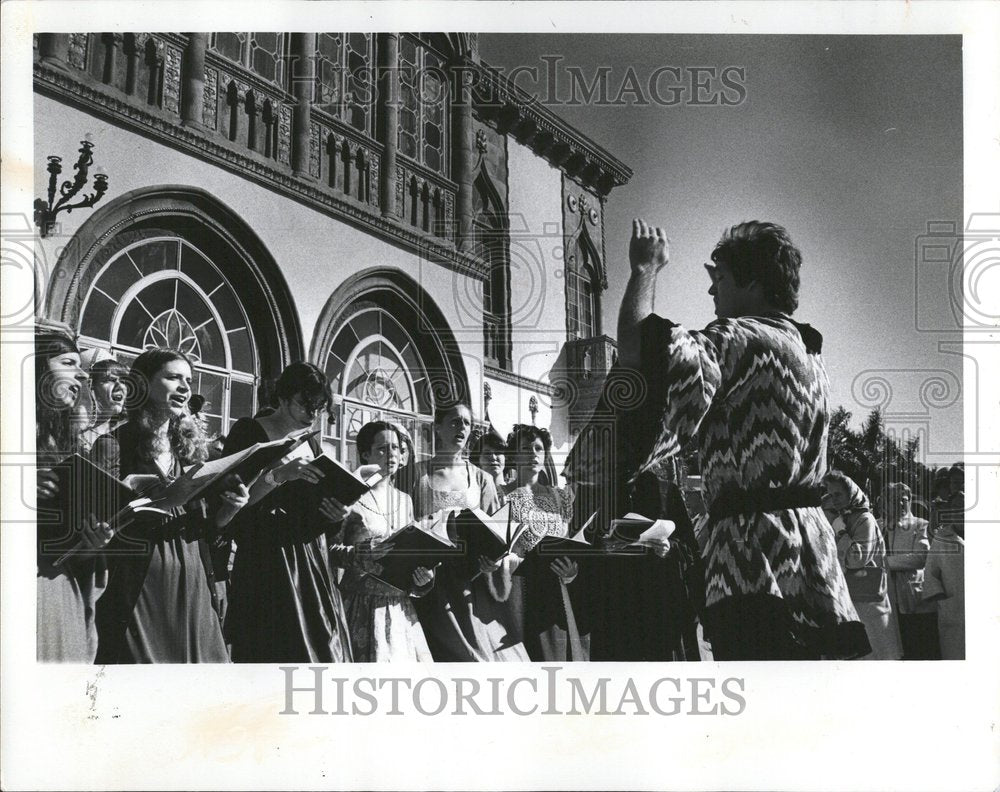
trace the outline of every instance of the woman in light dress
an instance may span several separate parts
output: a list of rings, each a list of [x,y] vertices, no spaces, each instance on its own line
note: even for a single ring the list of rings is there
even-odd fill
[[[424,596],[434,585],[434,572],[421,566],[414,571],[410,589],[402,591],[361,572],[357,567],[348,567],[341,583],[356,662],[432,661],[432,657],[411,599]],[[374,421],[363,426],[357,436],[358,453],[363,464],[377,466],[382,479],[356,502],[344,521],[343,540],[348,545],[371,543],[375,547],[390,535],[413,522],[413,508],[410,496],[393,487],[393,478],[399,468],[402,439],[396,429],[388,422]]]

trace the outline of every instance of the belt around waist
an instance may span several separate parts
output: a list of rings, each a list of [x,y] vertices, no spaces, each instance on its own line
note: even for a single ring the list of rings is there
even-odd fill
[[[709,516],[713,521],[729,517],[784,510],[820,506],[823,489],[818,486],[797,485],[789,487],[749,490],[733,489],[720,492],[709,509]]]

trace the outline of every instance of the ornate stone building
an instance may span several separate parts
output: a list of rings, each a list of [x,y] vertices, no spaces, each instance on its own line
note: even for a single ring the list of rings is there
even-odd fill
[[[490,69],[478,57],[476,36],[466,34],[274,33],[41,34],[35,37],[34,106],[36,197],[50,188],[45,158],[59,155],[69,164],[86,134],[93,145],[94,166],[106,170],[109,190],[96,207],[62,214],[40,243],[36,319],[71,327],[86,348],[104,347],[126,361],[154,343],[181,347],[197,361],[195,389],[208,398],[211,427],[224,433],[236,418],[254,413],[287,362],[309,359],[328,373],[336,391],[336,411],[324,425],[324,438],[341,458],[351,457],[356,429],[375,416],[391,416],[412,428],[421,456],[431,452],[434,403],[456,390],[505,432],[515,420],[550,427],[558,449],[566,449],[591,400],[593,385],[611,362],[614,344],[606,335],[600,295],[607,286],[603,225],[607,195],[632,177],[628,167]]]

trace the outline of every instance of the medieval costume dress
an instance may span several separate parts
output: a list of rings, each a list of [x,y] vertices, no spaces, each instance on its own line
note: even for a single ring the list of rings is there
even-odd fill
[[[229,662],[215,600],[213,573],[208,541],[215,530],[202,508],[174,509],[170,517],[142,517],[117,534],[106,549],[110,570],[107,588],[97,605],[97,623],[99,635],[97,663],[156,663]],[[93,461],[119,480],[131,474],[157,474],[165,483],[181,475],[181,465],[175,458],[169,471],[161,471],[155,462],[141,456],[138,424],[132,421],[97,439],[90,453]]]
[[[236,547],[231,576],[230,605],[226,620],[226,635],[232,646],[233,661],[264,663],[289,662],[329,663],[353,661],[347,618],[341,596],[335,582],[333,561],[346,561],[346,548],[328,545],[326,531],[333,527],[318,514],[319,499],[287,497],[280,486],[258,502],[239,511],[231,525]],[[224,456],[270,439],[262,425],[253,419],[241,419],[233,425],[225,443]],[[322,451],[315,442],[299,446],[297,453],[314,457]]]
[[[521,635],[510,607],[491,594],[485,575],[481,574],[471,581],[465,560],[458,562],[444,561],[436,567],[434,586],[428,594],[415,602],[422,627],[435,662],[468,662],[525,661],[529,659],[521,640]],[[415,481],[413,497],[415,515],[422,517],[444,511],[478,508],[491,514],[499,506],[494,482],[480,469],[465,461],[466,487],[455,491],[438,490],[431,486],[431,469],[427,461],[415,466]]]
[[[839,563],[833,532],[820,507],[821,483],[826,470],[829,383],[820,353],[823,339],[817,331],[779,313],[721,319],[694,333],[653,314],[642,321],[639,380],[640,402],[650,407],[653,430],[643,449],[645,456],[631,477],[657,472],[691,440],[697,437],[705,500],[708,505],[704,623],[716,659],[787,659],[852,658],[867,654],[871,649],[853,605]]]

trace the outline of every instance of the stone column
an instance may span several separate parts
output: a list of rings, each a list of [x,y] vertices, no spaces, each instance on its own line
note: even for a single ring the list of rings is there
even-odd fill
[[[310,152],[311,108],[315,87],[315,67],[316,33],[292,33],[292,89],[296,102],[293,113],[292,126],[292,168],[297,177],[313,178],[309,172]]]
[[[187,45],[184,52],[182,68],[181,115],[183,125],[199,128],[203,126],[204,114],[204,91],[205,55],[207,47],[208,35],[204,33],[189,33]]]
[[[384,147],[384,151],[379,174],[380,178],[379,191],[383,216],[396,216],[398,212],[395,192],[398,144],[399,104],[398,73],[398,33],[379,34],[377,39],[378,61],[377,116],[380,120],[379,127],[379,136]]]
[[[452,99],[452,137],[453,163],[452,178],[458,185],[456,213],[457,227],[457,236],[456,243],[459,249],[465,252],[471,252],[473,245],[472,233],[475,148],[473,121],[472,92],[470,86],[472,75],[469,64],[462,64],[452,69],[454,92]]]
[[[66,69],[68,65],[69,34],[50,34],[39,34],[39,53],[42,61],[50,66],[62,69]]]

